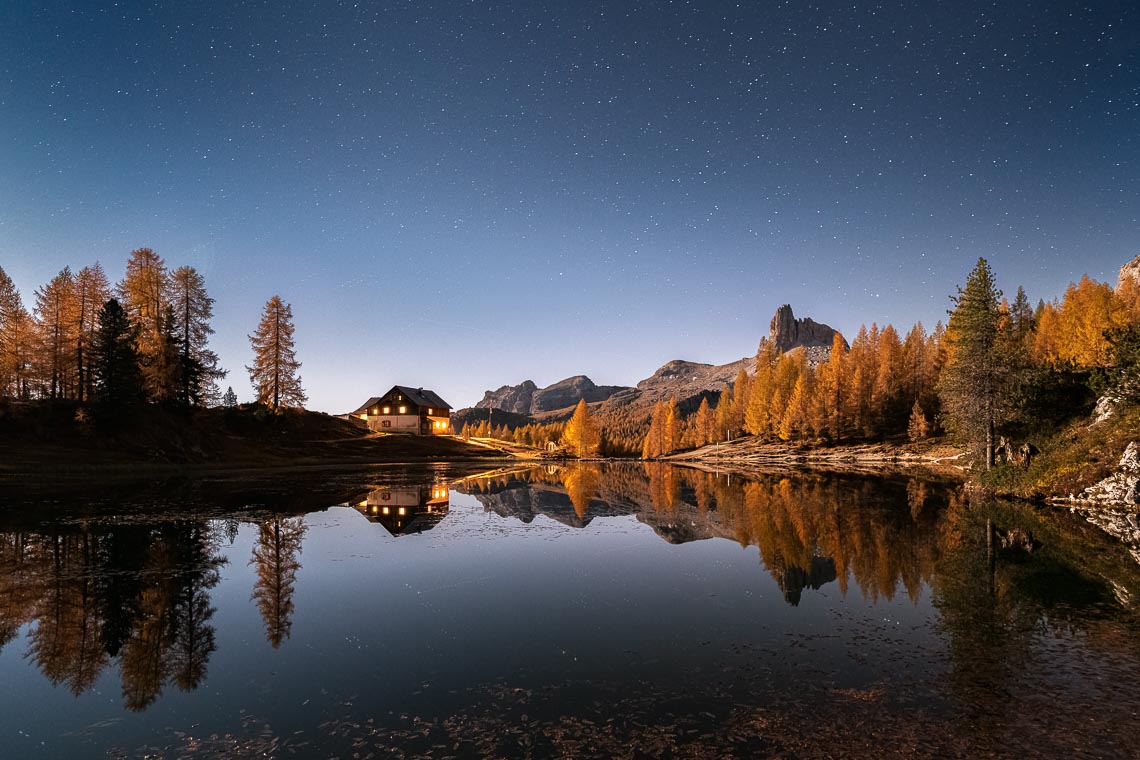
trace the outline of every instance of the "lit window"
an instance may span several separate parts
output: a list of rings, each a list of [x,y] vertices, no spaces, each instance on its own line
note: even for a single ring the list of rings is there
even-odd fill
[[[400,406],[398,409],[398,413],[401,414],[406,414],[407,412],[407,407],[405,406]]]
[[[401,506],[398,510],[398,514],[402,516],[406,515],[406,508],[402,507]]]
[[[386,515],[388,515],[390,511],[391,510],[387,507],[383,507],[382,509],[382,513]]]
[[[434,414],[434,412],[433,408],[429,408],[428,411],[428,415],[430,416]]]
[[[385,406],[384,408],[383,406],[383,414],[387,415],[390,414],[390,407]]]
[[[372,411],[372,412],[374,415],[378,414],[378,409],[374,408]]]

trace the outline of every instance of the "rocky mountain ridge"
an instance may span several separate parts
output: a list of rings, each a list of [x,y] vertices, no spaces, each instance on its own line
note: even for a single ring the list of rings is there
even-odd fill
[[[584,398],[589,403],[603,401],[620,392],[630,390],[627,386],[598,386],[585,375],[576,375],[542,388],[538,387],[533,381],[527,380],[516,386],[505,385],[494,391],[486,391],[483,399],[475,404],[475,408],[493,408],[515,413],[532,415],[572,407]]]
[[[1140,255],[1128,262],[1121,267],[1118,277],[1117,288],[1121,288],[1127,279],[1131,279],[1138,285],[1140,285]]]
[[[578,401],[584,399],[604,415],[625,410],[644,410],[645,414],[657,402],[676,399],[686,412],[694,411],[703,397],[711,397],[733,384],[742,370],[749,374],[755,374],[755,356],[748,356],[729,363],[717,365],[677,359],[668,362],[634,386],[599,386],[583,374],[571,377],[541,389],[531,380],[512,386],[505,385],[494,391],[487,391],[474,408],[499,410],[533,417],[544,422],[567,418]],[[779,306],[771,321],[765,340],[772,341],[783,353],[801,347],[813,364],[826,359],[837,330],[809,318],[797,319],[790,305]],[[459,420],[478,419],[466,410],[460,410],[456,416]]]

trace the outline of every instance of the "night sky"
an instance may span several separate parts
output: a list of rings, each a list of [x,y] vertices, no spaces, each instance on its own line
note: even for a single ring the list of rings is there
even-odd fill
[[[633,384],[673,357],[721,363],[752,353],[779,303],[852,334],[861,322],[934,325],[979,255],[989,259],[1007,293],[1024,284],[1032,300],[1055,297],[1082,274],[1114,282],[1120,265],[1140,252],[1140,10],[1131,2],[722,3],[718,2],[321,2],[40,3],[0,0],[0,261],[31,306],[33,291],[62,268],[100,261],[116,281],[132,248],[151,246],[172,266],[195,265],[216,301],[214,344],[241,400],[250,400],[248,335],[268,297],[277,293],[293,305],[304,383],[313,409],[342,413],[396,383],[433,388],[458,408],[476,402],[485,389],[530,378],[543,385],[580,372],[600,383]]]

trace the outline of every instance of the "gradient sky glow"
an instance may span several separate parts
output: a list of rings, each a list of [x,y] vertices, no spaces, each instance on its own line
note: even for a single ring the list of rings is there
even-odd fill
[[[100,261],[117,281],[130,249],[151,246],[173,266],[197,266],[216,302],[214,345],[241,400],[249,399],[247,339],[265,302],[275,292],[293,305],[304,384],[314,409],[341,413],[396,383],[434,388],[457,408],[473,404],[486,389],[531,378],[541,385],[583,372],[599,383],[633,384],[673,357],[722,363],[752,353],[779,303],[852,334],[861,322],[934,325],[979,255],[989,258],[1004,289],[1049,299],[1082,274],[1114,282],[1119,266],[1140,252],[1140,9],[1135,2],[916,2],[912,3],[534,2],[29,2],[0,0],[0,262],[31,306],[34,290],[62,268]]]

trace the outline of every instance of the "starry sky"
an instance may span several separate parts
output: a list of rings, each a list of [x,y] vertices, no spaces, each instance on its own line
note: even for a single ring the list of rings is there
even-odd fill
[[[1032,299],[1055,297],[1083,273],[1107,281],[1140,250],[1140,15],[1136,2],[503,2],[134,2],[0,0],[0,261],[30,305],[33,291],[62,268],[100,261],[116,281],[132,248],[152,247],[172,266],[195,265],[216,301],[214,345],[241,400],[251,399],[248,340],[264,302],[275,293],[292,304],[309,407],[339,414],[396,383],[433,388],[456,407],[473,404],[484,390],[530,378],[543,385],[583,372],[599,383],[632,384],[672,358],[723,363],[751,354],[779,304],[853,334],[861,322],[934,325],[979,255],[989,259],[1007,293],[1023,284]]]

